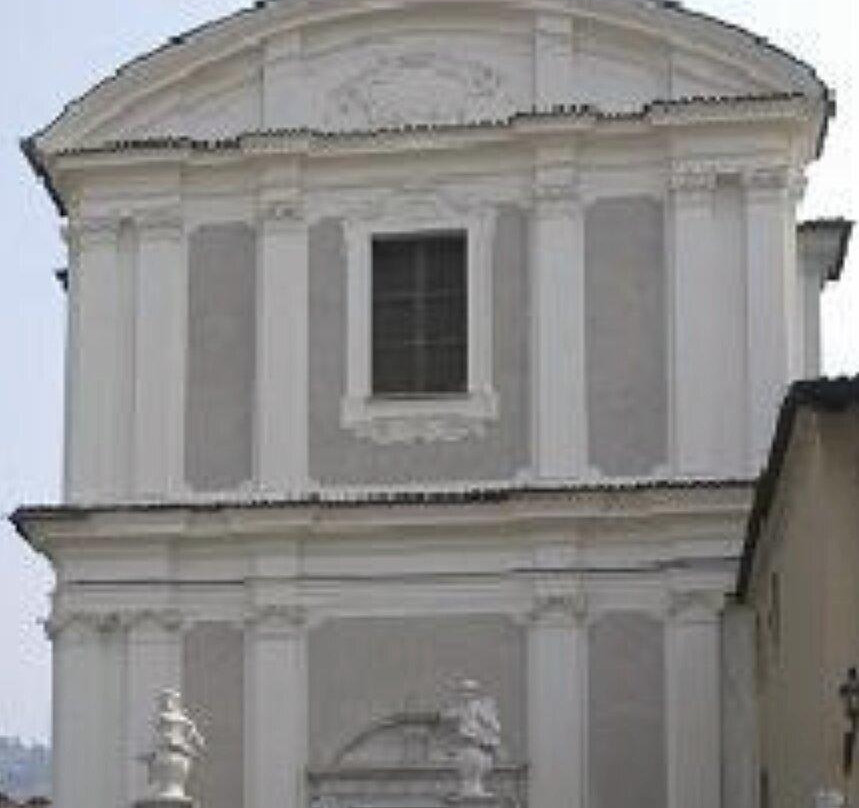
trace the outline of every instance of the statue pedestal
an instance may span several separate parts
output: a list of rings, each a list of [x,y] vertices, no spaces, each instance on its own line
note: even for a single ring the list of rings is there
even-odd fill
[[[196,804],[192,797],[149,797],[138,800],[133,803],[134,808],[196,808]]]

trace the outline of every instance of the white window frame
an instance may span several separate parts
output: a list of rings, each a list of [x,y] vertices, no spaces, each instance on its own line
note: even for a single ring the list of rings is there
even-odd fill
[[[498,418],[498,397],[493,385],[492,362],[493,307],[492,302],[492,253],[495,219],[494,211],[488,210],[462,217],[432,214],[349,221],[346,225],[347,263],[346,395],[341,403],[341,426],[380,443],[450,441],[483,434],[486,422]],[[466,233],[467,313],[467,389],[463,395],[440,394],[414,398],[374,397],[372,390],[372,241],[375,236],[431,234],[440,231],[457,231]]]

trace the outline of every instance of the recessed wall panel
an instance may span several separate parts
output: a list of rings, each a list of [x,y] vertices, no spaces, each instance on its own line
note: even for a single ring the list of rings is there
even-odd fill
[[[627,808],[633,804],[642,808],[663,808],[666,804],[666,769],[664,703],[664,630],[662,624],[646,615],[631,613],[614,613],[603,616],[590,629],[589,660],[589,758],[590,808]]]
[[[256,356],[256,234],[252,228],[242,222],[202,226],[190,236],[189,309],[185,436],[185,470],[187,483],[196,490],[213,491],[231,489],[252,478],[253,460],[253,410]]]
[[[586,373],[590,464],[604,475],[618,477],[640,476],[652,473],[667,461],[668,411],[666,283],[663,201],[651,197],[603,198],[588,208],[585,221],[585,251]]]
[[[223,621],[197,624],[184,636],[182,699],[206,740],[205,756],[192,770],[189,791],[199,804],[211,808],[240,808],[243,803],[244,695],[243,674],[243,633],[237,628]]]

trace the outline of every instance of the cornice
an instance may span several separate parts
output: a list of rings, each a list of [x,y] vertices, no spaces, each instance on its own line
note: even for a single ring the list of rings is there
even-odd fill
[[[140,162],[209,163],[213,160],[293,156],[321,159],[328,157],[400,153],[433,150],[456,150],[489,145],[514,145],[566,137],[647,134],[658,128],[680,128],[729,123],[742,124],[781,121],[794,124],[808,118],[809,99],[792,93],[755,96],[702,98],[686,98],[673,101],[657,101],[627,113],[609,115],[592,106],[557,106],[550,109],[515,113],[508,118],[465,124],[406,125],[401,127],[337,133],[310,129],[276,130],[246,133],[222,140],[200,140],[182,136],[117,141],[88,145],[59,151],[51,160],[53,174],[99,167],[126,166]]]
[[[146,541],[170,545],[189,540],[220,544],[257,539],[289,542],[352,541],[422,541],[429,537],[462,540],[464,529],[477,548],[485,545],[529,543],[542,537],[562,536],[597,541],[667,543],[684,540],[740,538],[750,502],[752,483],[644,484],[639,487],[590,487],[533,489],[510,487],[465,488],[435,491],[329,491],[291,500],[254,499],[88,507],[76,506],[19,509],[12,518],[20,534],[38,551],[54,558],[67,547],[93,547],[118,552]]]

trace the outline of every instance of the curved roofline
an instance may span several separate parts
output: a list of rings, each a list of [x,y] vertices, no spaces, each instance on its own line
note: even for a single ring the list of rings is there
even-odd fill
[[[112,87],[134,79],[139,71],[162,71],[161,75],[149,76],[160,84],[170,82],[170,76],[191,71],[213,58],[226,58],[251,44],[258,44],[267,34],[262,25],[267,16],[272,17],[279,31],[311,23],[426,5],[445,5],[462,0],[286,0],[256,0],[255,4],[172,36],[160,45],[126,62],[80,95],[67,102],[53,120],[21,142],[21,148],[34,171],[44,183],[60,212],[64,214],[64,205],[52,185],[42,154],[52,151],[51,144],[43,142],[76,118],[98,113],[99,109],[90,109]],[[492,4],[514,10],[550,10],[555,3],[558,13],[584,16],[620,25],[626,19],[628,27],[641,29],[648,23],[654,32],[664,32],[665,26],[647,15],[665,15],[679,24],[686,22],[701,23],[716,36],[729,35],[744,47],[775,60],[783,70],[793,73],[792,82],[798,86],[781,88],[785,91],[796,91],[802,86],[802,92],[825,102],[816,148],[816,157],[820,155],[835,107],[831,91],[811,65],[765,38],[742,27],[705,13],[688,9],[673,0],[601,0],[597,4],[586,0],[550,0],[538,4],[537,0],[472,0],[475,7]],[[219,48],[216,57],[206,53],[206,46],[224,44],[208,40],[230,34],[231,46],[226,50]],[[712,50],[712,58],[719,58],[721,52],[715,42],[698,43],[701,49]],[[243,23],[255,24],[258,19],[259,26],[243,33],[240,29]],[[685,31],[679,31],[674,35],[693,43]],[[166,64],[174,55],[179,64]]]
[[[130,71],[178,49],[228,26],[236,25],[240,20],[257,16],[269,9],[282,8],[297,12],[308,10],[312,3],[306,0],[257,0],[253,5],[195,27],[171,37],[160,45],[126,62],[80,95],[67,102],[55,118],[28,139],[37,139],[47,134],[74,108],[94,97],[105,87],[123,78]],[[674,0],[625,0],[625,5],[663,12],[700,21],[719,30],[740,36],[749,45],[760,48],[798,68],[813,83],[817,85],[824,97],[831,98],[831,92],[813,66],[764,37],[736,24],[722,20],[706,13],[688,9]],[[373,0],[366,0],[357,8],[354,3],[336,16],[352,16],[381,10],[373,5]],[[521,8],[532,5],[531,0],[477,0],[484,3],[491,2],[508,7]],[[577,8],[575,4],[564,4],[561,10],[568,13],[578,12],[590,16],[600,16],[592,8]],[[397,0],[397,6],[443,4],[446,0]],[[317,0],[317,4],[322,8],[346,0],[331,0],[324,4]],[[385,3],[384,10],[392,10],[395,4]]]

